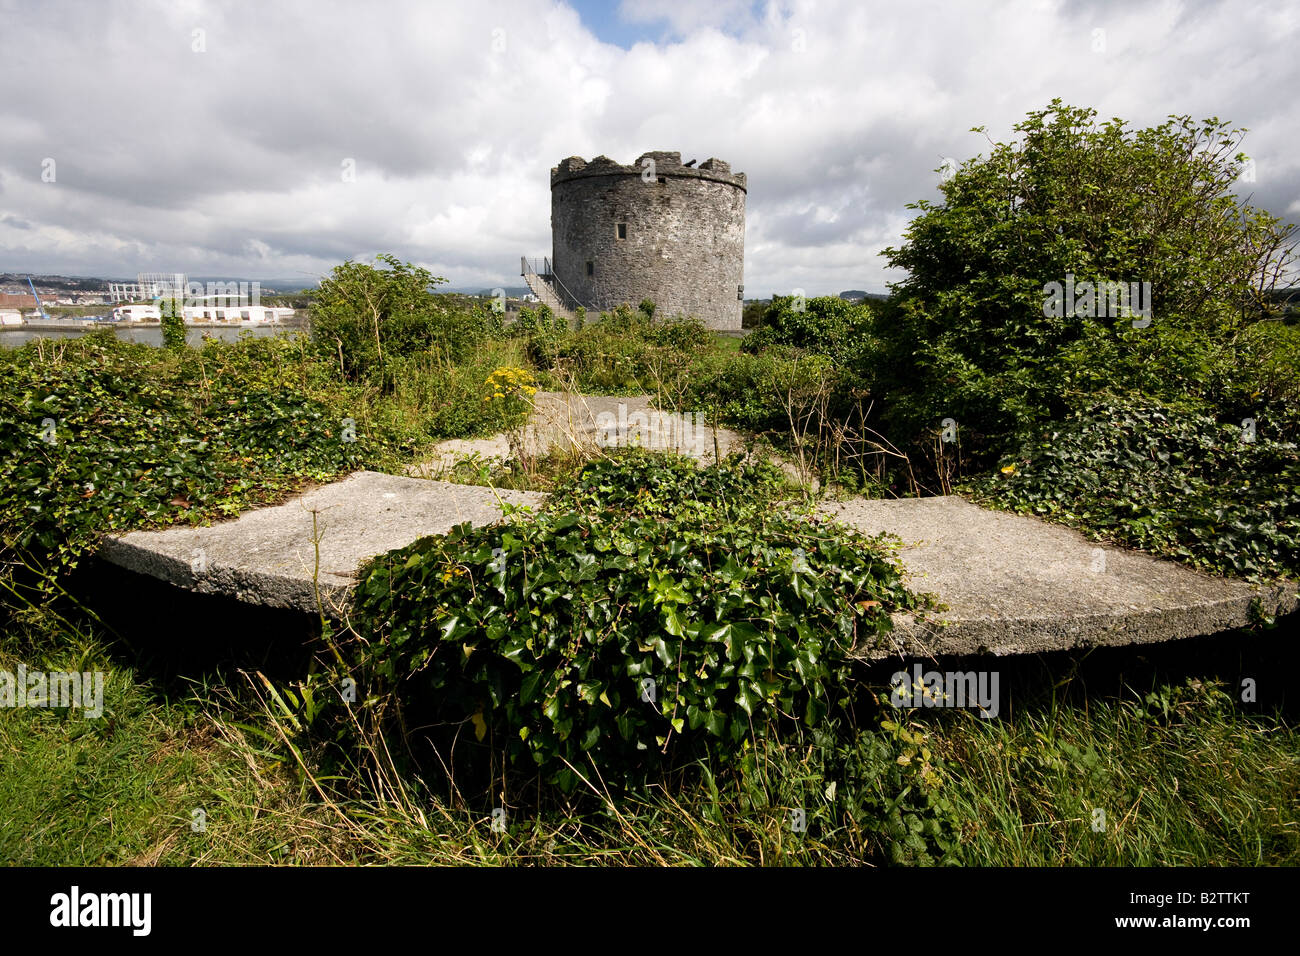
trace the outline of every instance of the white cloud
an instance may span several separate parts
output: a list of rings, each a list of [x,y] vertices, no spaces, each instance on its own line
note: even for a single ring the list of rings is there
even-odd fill
[[[935,197],[942,158],[965,159],[988,146],[970,127],[984,124],[995,139],[1056,96],[1146,126],[1172,113],[1224,117],[1253,130],[1244,147],[1258,162],[1253,201],[1280,213],[1300,207],[1296,43],[1300,17],[1296,3],[1195,2],[950,4],[932,0],[889,7],[852,2],[679,4],[626,0],[621,15],[658,39],[625,49],[600,41],[571,8],[554,0],[362,5],[335,0],[294,0],[256,5],[227,2],[22,3],[0,0],[6,47],[0,66],[0,269],[126,275],[148,268],[263,277],[322,273],[342,259],[392,251],[470,288],[517,284],[518,256],[546,253],[549,242],[549,168],[565,156],[605,154],[626,163],[647,149],[681,150],[684,158],[722,157],[749,177],[746,289],[755,295],[802,286],[811,294],[882,286],[888,277],[877,252],[900,241],[911,200]],[[57,182],[41,182],[43,158],[57,159]],[[343,182],[341,163],[355,159],[355,182]],[[192,51],[200,29],[205,53]]]

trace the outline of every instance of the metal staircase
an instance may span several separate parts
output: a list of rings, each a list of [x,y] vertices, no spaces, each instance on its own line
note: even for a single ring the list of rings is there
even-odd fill
[[[521,257],[521,274],[532,293],[555,313],[571,321],[576,318],[576,310],[582,304],[563,284],[554,273],[550,259],[546,256],[539,260],[530,260],[526,257]]]

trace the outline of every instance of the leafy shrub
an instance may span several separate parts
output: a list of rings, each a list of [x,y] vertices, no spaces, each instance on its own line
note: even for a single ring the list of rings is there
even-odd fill
[[[392,360],[423,353],[432,353],[452,362],[462,361],[477,344],[503,335],[500,318],[479,301],[433,293],[433,289],[447,280],[391,256],[382,254],[377,259],[388,266],[387,270],[349,261],[335,268],[329,278],[323,280],[311,310],[311,337],[321,358],[334,363],[349,381],[371,381],[388,390],[395,388],[399,372]]]
[[[547,306],[543,304],[535,311],[528,308],[522,308],[518,317],[508,330],[509,337],[523,340],[525,344],[525,354],[537,367],[546,369],[554,366],[558,348],[569,332],[568,324],[562,316],[557,315]]]
[[[800,301],[794,297],[775,297],[763,313],[761,325],[744,340],[742,348],[745,352],[756,353],[772,345],[784,345],[829,356],[838,363],[846,365],[854,364],[871,351],[872,310],[868,305],[851,303],[838,297],[827,296]]]
[[[511,511],[509,523],[475,529],[465,525],[377,559],[370,565],[357,592],[358,623],[369,636],[367,663],[406,697],[428,702],[442,721],[472,726],[518,770],[535,770],[568,791],[593,767],[605,783],[634,782],[653,770],[704,756],[719,766],[743,766],[753,759],[754,743],[798,722],[813,729],[845,711],[850,695],[848,649],[856,642],[877,640],[890,628],[888,611],[915,605],[880,543],[815,516],[752,505],[772,484],[772,475],[732,465],[693,477],[674,464],[661,467],[648,456],[623,480],[603,465],[585,472],[545,510],[531,515]],[[691,489],[725,495],[684,505]]]
[[[174,298],[165,298],[160,301],[161,331],[165,347],[174,350],[178,350],[184,348],[186,344],[186,331],[181,300]]]
[[[963,822],[949,795],[953,778],[939,752],[941,746],[919,722],[905,722],[885,704],[873,726],[826,726],[811,731],[797,729],[778,738],[769,736],[756,741],[755,771],[724,780],[746,816],[775,816],[782,831],[790,831],[793,813],[798,813],[805,845],[829,844],[856,848],[854,859],[898,865],[935,865],[962,862],[961,848],[957,836]],[[733,819],[716,801],[701,808],[711,823],[725,827]],[[866,715],[859,713],[859,722],[866,723]]]
[[[641,337],[646,341],[656,346],[688,352],[693,350],[711,347],[713,343],[713,334],[698,317],[677,316],[655,322],[641,331]]]
[[[523,339],[529,359],[545,374],[554,373],[558,385],[576,387],[579,391],[607,394],[663,392],[666,379],[678,378],[695,354],[713,346],[713,334],[698,319],[680,316],[655,320],[653,303],[646,299],[638,310],[622,305],[573,330],[544,306],[535,313],[525,308],[509,331],[512,337]]]
[[[783,471],[766,461],[746,461],[739,455],[731,455],[718,464],[703,468],[686,456],[668,455],[633,448],[618,450],[613,456],[588,462],[567,482],[557,487],[546,503],[547,509],[558,514],[569,511],[592,512],[616,508],[621,514],[637,516],[664,516],[697,507],[713,514],[720,508],[733,515],[740,511],[767,510],[787,485]]]
[[[567,383],[581,392],[605,394],[634,394],[648,391],[651,374],[648,345],[639,337],[609,330],[595,322],[566,339],[556,350],[548,370],[557,375],[560,382]]]
[[[1247,416],[1260,407],[1272,409],[1272,416],[1281,425],[1281,417],[1287,414],[1286,435],[1291,441],[1300,438],[1300,428],[1296,428],[1295,415],[1300,409],[1300,325],[1288,325],[1274,321],[1261,321],[1248,326],[1238,338],[1235,358],[1229,380],[1220,390],[1234,412]]]
[[[867,359],[878,393],[887,397],[885,430],[900,447],[918,437],[924,442],[945,416],[960,422],[968,449],[984,463],[1004,452],[1015,435],[1087,404],[1090,392],[1146,393],[1167,403],[1204,402],[1230,359],[1232,336],[1259,315],[1259,303],[1292,258],[1286,230],[1278,219],[1242,203],[1234,191],[1240,173],[1239,134],[1220,121],[1174,117],[1157,127],[1134,131],[1117,119],[1098,124],[1095,111],[1054,103],[1017,125],[1018,142],[995,144],[989,156],[970,160],[941,184],[943,203],[918,202],[902,248],[884,250],[890,267],[906,270],[907,278],[896,286],[893,315],[876,326],[883,350]],[[1090,305],[1045,309],[1047,283],[1069,281],[1150,283],[1151,324],[1134,330],[1130,316],[1096,315]]]
[[[790,431],[792,402],[795,409],[812,395],[825,390],[829,401],[828,410],[838,409],[844,399],[840,371],[829,357],[787,346],[772,345],[755,354],[717,354],[700,360],[693,369],[685,404],[689,407],[710,410],[725,424],[755,432],[785,434]]]
[[[763,317],[771,301],[753,300],[745,303],[742,309],[742,329],[752,330],[762,325]]]
[[[633,309],[630,305],[622,304],[599,314],[598,322],[606,331],[614,333],[627,333],[639,336],[653,325],[653,315],[639,308]]]
[[[1026,439],[1018,454],[1004,463],[999,475],[972,483],[969,490],[987,502],[1060,520],[1127,545],[1170,556],[1219,573],[1253,577],[1295,573],[1300,570],[1300,456],[1294,443],[1279,441],[1277,427],[1266,417],[1256,419],[1254,441],[1247,441],[1241,423],[1223,424],[1204,414],[1172,410],[1155,402],[1108,400],[1097,403]]]
[[[358,467],[376,449],[370,438],[348,434],[341,412],[291,386],[287,369],[248,375],[248,360],[213,361],[215,356],[248,348],[267,356],[287,353],[293,345],[238,344],[187,350],[175,357],[160,349],[118,342],[111,332],[52,347],[35,343],[0,353],[0,551],[7,561],[25,562],[43,576],[73,567],[102,532],[228,515],[255,502],[272,500],[306,479],[326,480]]]
[[[880,720],[881,735],[858,734],[850,747],[838,751],[845,755],[844,770],[849,797],[856,796],[857,818],[881,819],[877,840],[891,863],[898,865],[926,865],[954,862],[960,857],[957,834],[961,817],[945,792],[946,773],[937,752],[932,752],[929,734],[919,725],[884,719]]]

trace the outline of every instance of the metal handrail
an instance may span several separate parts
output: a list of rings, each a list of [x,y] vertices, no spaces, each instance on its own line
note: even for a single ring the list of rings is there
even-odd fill
[[[579,308],[584,307],[580,300],[566,287],[555,272],[552,264],[549,258],[545,258],[545,263],[547,270],[547,275],[563,293],[563,297],[569,301],[566,307],[573,311]]]
[[[537,267],[536,260],[531,262],[525,257],[521,257],[521,275],[526,276],[530,273],[551,285],[553,291],[564,308],[574,311],[578,308],[583,307],[581,302],[564,284],[555,273],[550,257],[542,257],[541,262],[541,269]]]

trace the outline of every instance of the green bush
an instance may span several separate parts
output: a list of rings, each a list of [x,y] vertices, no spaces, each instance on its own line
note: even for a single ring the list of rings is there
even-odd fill
[[[387,390],[395,389],[400,373],[400,358],[428,353],[456,363],[484,341],[503,336],[501,320],[481,301],[433,293],[432,289],[446,280],[389,255],[376,257],[388,266],[387,270],[349,261],[336,268],[323,282],[311,308],[310,335],[320,358],[337,366],[348,381],[369,381]]]
[[[749,353],[756,353],[772,345],[782,345],[827,355],[841,365],[852,365],[873,351],[873,309],[865,304],[854,304],[840,298],[828,296],[801,300],[791,297],[775,297],[763,313],[761,324],[743,341],[742,350]]]
[[[640,336],[653,325],[654,320],[652,315],[639,308],[634,309],[629,304],[622,304],[599,314],[598,322],[607,331],[615,333],[628,333]]]
[[[1278,427],[1262,414],[1254,423],[1253,441],[1241,423],[1223,423],[1200,413],[1173,410],[1151,400],[1100,401],[1029,437],[996,476],[971,483],[968,490],[983,501],[1060,520],[1133,547],[1170,556],[1218,573],[1260,578],[1300,572],[1300,456],[1294,443],[1281,441]]]
[[[552,370],[560,374],[580,392],[596,394],[636,394],[654,391],[653,346],[637,335],[609,329],[597,323],[591,324],[567,341],[557,354]]]
[[[407,700],[422,700],[436,712],[435,721],[470,727],[516,770],[535,771],[567,792],[592,772],[607,784],[634,783],[652,771],[702,758],[721,768],[752,766],[755,743],[797,723],[814,730],[844,716],[851,699],[848,648],[879,639],[889,630],[889,611],[916,605],[880,543],[812,515],[759,506],[772,488],[772,475],[733,464],[694,477],[654,456],[632,456],[622,477],[601,464],[558,493],[555,505],[535,514],[512,512],[506,524],[475,529],[465,525],[379,558],[370,565],[357,592],[358,625],[368,636],[367,664]],[[689,500],[690,491],[714,496]]]
[[[246,350],[283,358],[294,350],[293,344],[242,343],[173,352],[120,342],[109,332],[61,345],[57,351],[36,343],[0,352],[0,548],[6,562],[24,563],[47,578],[71,567],[107,531],[230,515],[253,503],[274,499],[307,479],[326,480],[356,468],[377,450],[365,433],[350,433],[340,409],[307,395],[289,381],[297,375],[288,367],[248,374],[255,362],[243,357],[220,361],[214,357]]]
[[[689,408],[707,410],[725,424],[757,433],[789,434],[791,426],[790,417],[824,390],[828,398],[827,411],[838,410],[846,398],[841,371],[828,356],[781,345],[771,345],[756,354],[716,353],[701,359],[693,366],[685,405]]]
[[[689,457],[663,454],[633,448],[618,450],[615,455],[590,461],[570,480],[556,488],[547,501],[547,509],[553,513],[594,512],[613,508],[626,515],[657,517],[692,509],[703,509],[712,513],[720,509],[732,515],[770,508],[786,487],[785,474],[772,463],[747,461],[735,454],[712,466],[701,468]]]
[[[530,407],[526,402],[512,401],[504,405],[485,401],[491,391],[487,380],[497,368],[516,365],[521,361],[517,350],[508,343],[487,342],[467,353],[459,363],[451,363],[437,353],[427,352],[394,358],[388,366],[394,383],[390,392],[393,402],[387,414],[403,416],[403,428],[416,428],[424,436],[431,439],[469,438],[488,435],[523,424],[528,418]]]
[[[185,347],[187,335],[183,317],[182,301],[175,298],[162,298],[159,302],[161,321],[161,331],[165,347],[174,350],[179,350]]]
[[[770,302],[761,300],[745,301],[742,310],[742,329],[752,330],[761,326],[765,314]]]
[[[657,321],[640,332],[642,338],[653,345],[685,352],[713,347],[714,343],[713,333],[698,318],[678,316]]]
[[[1235,188],[1240,172],[1240,132],[1219,121],[1175,117],[1156,127],[1134,131],[1119,119],[1098,123],[1095,111],[1053,103],[1016,126],[1017,142],[994,144],[988,156],[971,159],[941,184],[943,203],[918,202],[903,247],[884,250],[889,266],[907,271],[906,279],[896,285],[891,317],[876,324],[882,347],[862,368],[886,403],[884,431],[901,447],[915,439],[927,444],[945,416],[960,423],[966,452],[982,463],[994,460],[1020,431],[1059,419],[1100,391],[1148,395],[1169,404],[1216,402],[1214,391],[1230,366],[1233,336],[1257,317],[1276,277],[1284,274],[1292,251],[1281,221],[1240,201]],[[1055,309],[1047,300],[1050,282],[1082,289],[1085,282],[1150,283],[1148,325],[1134,329],[1134,316],[1072,302]]]
[[[1269,408],[1277,420],[1284,414],[1288,416],[1287,437],[1291,440],[1300,439],[1300,428],[1296,427],[1295,418],[1300,409],[1300,325],[1288,325],[1275,321],[1261,321],[1248,326],[1238,338],[1235,359],[1231,370],[1225,373],[1229,380],[1218,390],[1225,396],[1232,412],[1247,415],[1261,407]]]
[[[882,709],[868,727],[866,713],[858,712],[859,726],[825,727],[810,731],[798,728],[778,739],[768,736],[755,741],[754,771],[726,777],[713,785],[714,802],[705,802],[700,811],[716,827],[734,826],[735,816],[774,819],[782,834],[798,833],[798,849],[832,846],[850,849],[853,862],[925,866],[964,862],[958,834],[966,822],[952,804],[955,777],[939,754],[944,738],[930,735],[919,721],[905,721],[896,710]]]
[[[233,343],[205,335],[190,366],[202,381],[205,377],[228,381],[237,381],[255,389],[295,388],[304,391],[318,391],[338,386],[337,363],[318,361],[308,336],[301,332],[286,335],[258,336],[245,329]]]
[[[536,310],[522,308],[517,319],[508,329],[508,334],[511,338],[523,340],[525,353],[537,368],[548,369],[554,366],[559,346],[567,337],[569,330],[568,324],[562,316],[557,315],[547,306],[543,304]]]
[[[551,384],[590,393],[614,394],[659,393],[682,377],[694,354],[713,347],[713,335],[698,319],[682,317],[654,320],[652,303],[647,299],[637,311],[622,305],[571,331],[565,322],[544,306],[535,313],[524,308],[509,334],[524,341],[527,356],[539,370],[551,376]]]

